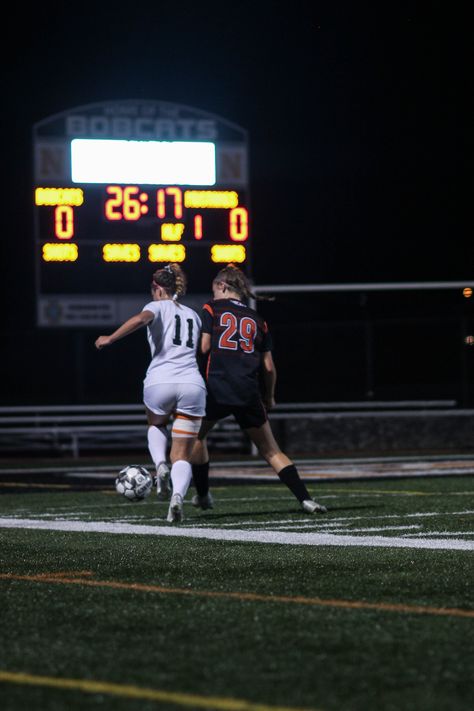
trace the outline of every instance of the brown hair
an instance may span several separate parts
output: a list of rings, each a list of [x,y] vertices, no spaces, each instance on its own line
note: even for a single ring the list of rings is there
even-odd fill
[[[186,293],[187,284],[187,280],[185,275],[178,263],[171,263],[153,273],[153,284],[160,286],[175,300]]]
[[[254,294],[251,290],[250,284],[242,269],[231,263],[219,271],[214,280],[222,281],[230,289],[238,294],[240,298],[245,299],[247,302],[250,298],[257,300],[273,300],[273,297],[265,297]]]

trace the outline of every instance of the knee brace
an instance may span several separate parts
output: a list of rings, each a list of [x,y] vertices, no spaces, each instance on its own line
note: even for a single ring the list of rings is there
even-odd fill
[[[202,418],[190,418],[185,415],[180,414],[175,417],[172,427],[171,433],[173,438],[192,438],[197,436],[200,428]]]

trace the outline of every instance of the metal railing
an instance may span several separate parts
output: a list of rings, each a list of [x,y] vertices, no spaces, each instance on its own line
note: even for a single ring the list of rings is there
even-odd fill
[[[322,292],[353,292],[386,291],[440,290],[458,290],[470,287],[474,289],[474,281],[466,280],[468,281],[451,281],[447,282],[443,281],[407,282],[380,282],[328,284],[260,285],[253,285],[252,289],[254,293],[299,293]]]

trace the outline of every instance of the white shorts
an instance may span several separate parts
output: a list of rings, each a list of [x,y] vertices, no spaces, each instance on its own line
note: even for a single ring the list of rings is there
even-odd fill
[[[145,405],[149,410],[158,415],[166,415],[176,412],[197,417],[204,417],[206,406],[206,389],[199,385],[192,383],[181,383],[179,384],[169,383],[146,386],[143,391],[143,400]]]

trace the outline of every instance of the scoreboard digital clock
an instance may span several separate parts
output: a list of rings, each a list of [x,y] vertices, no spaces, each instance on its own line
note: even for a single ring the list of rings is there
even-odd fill
[[[34,128],[34,193],[38,320],[40,326],[93,326],[118,324],[139,308],[147,298],[151,275],[162,263],[181,262],[188,277],[188,303],[199,305],[209,295],[212,278],[222,263],[237,262],[250,277],[250,226],[247,136],[245,130],[226,120],[189,107],[162,102],[144,101],[120,101],[83,106],[41,121]]]

